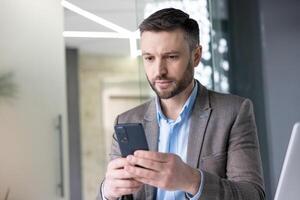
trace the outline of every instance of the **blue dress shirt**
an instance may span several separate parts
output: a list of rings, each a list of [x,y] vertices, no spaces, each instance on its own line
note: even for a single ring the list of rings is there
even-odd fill
[[[158,151],[160,152],[177,154],[186,163],[187,154],[188,138],[189,134],[192,108],[194,104],[197,94],[198,88],[198,84],[195,80],[195,85],[191,94],[185,103],[179,115],[176,120],[168,119],[163,113],[160,104],[159,98],[156,96],[156,102],[157,118],[159,126],[159,132]],[[199,199],[203,189],[203,174],[200,169],[199,173],[201,173],[201,183],[198,191],[196,195],[192,196],[192,195],[179,190],[175,191],[167,191],[157,187],[157,191],[156,198],[158,200],[180,200],[185,199],[185,196],[192,200]]]

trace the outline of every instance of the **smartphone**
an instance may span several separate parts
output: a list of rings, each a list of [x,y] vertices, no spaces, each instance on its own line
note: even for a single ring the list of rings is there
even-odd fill
[[[143,126],[139,123],[121,123],[123,124],[118,124],[114,127],[121,153],[122,157],[127,157],[125,156],[131,155],[137,150],[149,150]]]

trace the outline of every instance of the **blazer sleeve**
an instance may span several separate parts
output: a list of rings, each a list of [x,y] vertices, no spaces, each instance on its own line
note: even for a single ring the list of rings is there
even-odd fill
[[[254,116],[252,103],[249,99],[245,99],[242,103],[229,134],[228,145],[226,171],[226,178],[220,178],[219,176],[203,171],[204,180],[204,186],[200,200],[261,200],[265,199],[263,175],[257,135],[257,131]]]
[[[109,155],[109,159],[110,161],[119,157],[121,157],[121,153],[120,152],[118,143],[116,137],[115,132],[114,132],[112,140],[111,149],[111,151]],[[100,185],[99,190],[97,194],[96,200],[106,200],[103,195],[103,190],[102,192],[103,186],[103,184],[105,179],[103,180],[102,181]],[[118,122],[118,117],[119,119],[118,115],[117,118],[115,120],[114,124],[115,126]],[[119,198],[119,200],[123,199],[121,198]]]

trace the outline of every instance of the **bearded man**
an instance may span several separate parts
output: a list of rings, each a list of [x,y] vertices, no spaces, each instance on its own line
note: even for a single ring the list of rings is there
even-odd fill
[[[117,117],[116,123],[143,123],[150,151],[135,151],[133,155],[122,158],[118,144],[114,136],[111,153],[111,160],[108,165],[105,179],[101,185],[101,191],[98,198],[110,200],[127,197],[131,194],[133,199],[158,200],[192,199],[219,200],[260,200],[265,199],[264,186],[257,133],[252,104],[249,99],[227,94],[218,93],[207,89],[194,79],[194,68],[199,64],[201,57],[201,47],[199,43],[199,28],[197,22],[189,17],[189,15],[178,9],[168,8],[156,12],[143,21],[139,27],[141,32],[141,47],[144,66],[147,78],[151,87],[156,92],[156,97],[145,103],[122,114]]]

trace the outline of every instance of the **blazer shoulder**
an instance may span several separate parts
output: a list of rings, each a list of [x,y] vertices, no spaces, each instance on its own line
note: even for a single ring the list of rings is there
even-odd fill
[[[118,120],[117,118],[118,123],[137,122],[142,122],[142,119],[143,121],[145,115],[151,106],[155,106],[155,100],[156,99],[152,98],[151,99],[142,104],[135,107],[122,113],[118,115]]]
[[[209,95],[211,106],[214,109],[230,110],[234,112],[238,112],[243,104],[249,104],[250,107],[252,107],[252,103],[250,99],[236,95],[232,94],[227,94],[213,91],[209,90]]]

